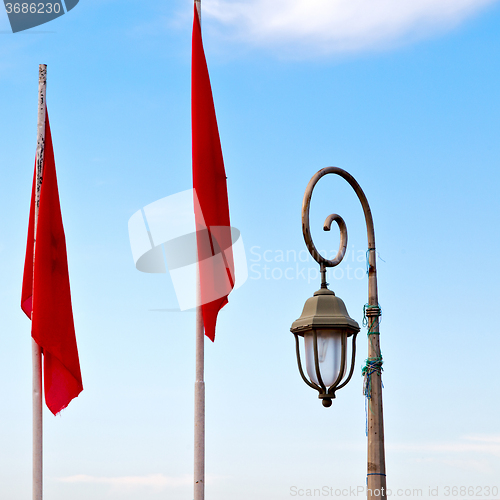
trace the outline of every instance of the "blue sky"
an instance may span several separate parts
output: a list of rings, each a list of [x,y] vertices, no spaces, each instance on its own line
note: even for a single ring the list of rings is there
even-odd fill
[[[366,356],[366,333],[360,334],[355,376],[326,410],[298,375],[290,324],[300,315],[304,301],[319,287],[314,262],[292,258],[304,249],[300,217],[302,197],[310,177],[319,169],[333,164],[351,172],[364,189],[373,211],[377,241],[384,364],[387,483],[392,490],[439,487],[439,497],[446,498],[445,486],[499,487],[500,435],[498,430],[497,355],[500,346],[496,322],[498,284],[500,123],[500,5],[494,1],[414,0],[409,7],[393,0],[337,2],[291,0],[283,3],[204,1],[203,32],[226,166],[232,225],[240,229],[247,252],[249,278],[220,313],[215,344],[206,344],[207,424],[207,500],[287,499],[296,488],[346,488],[364,485],[366,469],[365,414],[361,372]],[[38,63],[48,64],[48,100],[67,246],[75,321],[85,390],[58,418],[45,411],[45,492],[50,500],[192,499],[194,352],[194,314],[150,311],[178,307],[169,275],[142,274],[135,269],[128,239],[127,221],[139,209],[159,199],[191,188],[190,73],[191,2],[82,0],[70,13],[34,30],[12,35],[5,12],[0,10],[0,141],[2,230],[0,244],[2,343],[0,354],[0,483],[4,498],[21,500],[31,495],[31,370],[30,325],[19,306],[36,138]],[[359,324],[367,295],[365,268],[366,235],[360,205],[346,184],[330,175],[317,184],[310,218],[317,247],[333,251],[338,248],[338,233],[321,234],[323,219],[333,211],[345,217],[349,235],[349,252],[330,283]],[[284,278],[286,268],[294,269],[293,279]]]

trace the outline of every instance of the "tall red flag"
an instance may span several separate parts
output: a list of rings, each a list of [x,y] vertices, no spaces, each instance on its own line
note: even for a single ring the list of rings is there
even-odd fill
[[[218,312],[228,302],[227,297],[234,286],[234,269],[229,211],[227,193],[226,177],[209,76],[202,41],[200,21],[195,5],[192,44],[192,132],[193,164],[193,183],[195,195],[195,216],[197,231],[198,259],[202,312],[205,333],[213,342],[215,335],[215,328]]]
[[[45,399],[47,406],[54,415],[62,411],[83,389],[73,319],[65,239],[60,207],[53,149],[48,114],[46,114],[43,177],[40,194],[36,239],[36,248],[34,249],[36,170],[33,185],[22,291],[21,306],[26,315],[32,319],[32,337],[42,349],[44,361],[43,368]]]

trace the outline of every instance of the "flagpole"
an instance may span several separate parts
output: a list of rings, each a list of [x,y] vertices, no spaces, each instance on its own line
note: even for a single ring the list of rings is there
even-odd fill
[[[197,276],[197,297],[196,320],[196,368],[195,391],[194,420],[194,500],[204,500],[205,494],[205,394],[204,371],[204,330],[201,298],[200,275],[198,267]],[[201,25],[201,0],[194,0],[194,1]]]
[[[204,370],[204,330],[201,299],[200,275],[198,267],[197,278],[197,298],[196,321],[196,368],[195,391],[194,422],[194,500],[204,500],[205,494],[205,393]],[[201,0],[194,0],[194,1],[201,25]]]
[[[194,500],[204,500],[205,488],[205,394],[204,371],[204,329],[201,302],[200,282],[198,271],[196,321],[196,378],[195,383],[194,430]]]
[[[43,432],[42,401],[43,392],[42,387],[42,355],[40,346],[32,339],[33,386],[33,500],[42,500],[43,496]],[[38,218],[40,195],[43,173],[45,138],[46,104],[46,86],[47,66],[42,63],[39,67],[38,119],[37,126],[36,176],[35,206],[34,229],[34,245],[36,248],[36,233]],[[35,256],[35,248],[32,256]]]

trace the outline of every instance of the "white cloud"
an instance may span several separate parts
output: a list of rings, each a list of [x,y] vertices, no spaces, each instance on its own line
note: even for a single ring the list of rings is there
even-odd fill
[[[468,472],[473,471],[483,474],[494,474],[498,469],[500,454],[500,434],[478,434],[463,436],[459,439],[450,441],[409,442],[403,443],[387,443],[387,450],[391,452],[400,452],[412,458],[415,462],[437,464]]]
[[[473,452],[487,455],[491,455],[500,458],[500,435],[472,435],[468,436],[464,436],[460,441],[446,442],[412,443],[398,443],[390,444],[387,446],[396,451],[437,453],[469,453]]]
[[[465,459],[441,458],[434,458],[416,459],[416,462],[422,463],[430,463],[448,466],[457,469],[470,472],[472,470],[479,473],[494,473],[495,470],[492,466],[489,460],[483,459],[481,460]]]
[[[73,483],[88,483],[108,485],[118,489],[136,487],[150,487],[157,491],[161,491],[167,488],[180,487],[192,484],[192,476],[187,475],[178,477],[171,477],[160,474],[153,474],[142,476],[131,476],[103,477],[93,476],[81,474],[62,478],[58,478],[60,482]]]
[[[499,0],[295,0],[202,0],[203,16],[214,18],[229,31],[228,35],[255,45],[287,48],[287,52],[295,51],[311,54],[335,53],[364,50],[383,47],[407,40],[418,39],[454,26],[484,7]]]
[[[164,491],[175,488],[191,487],[193,483],[193,476],[188,474],[180,476],[169,476],[162,474],[151,474],[140,476],[121,476],[107,477],[79,474],[77,475],[58,478],[58,482],[71,483],[76,483],[99,484],[107,486],[116,491],[128,491],[133,488],[148,488],[157,492]],[[224,478],[223,476],[213,475],[206,475],[206,482],[210,484]]]
[[[488,443],[492,445],[496,444],[500,447],[500,434],[496,435],[479,434],[476,434],[472,435],[468,435],[463,437],[463,439],[465,439],[469,441],[484,442]]]

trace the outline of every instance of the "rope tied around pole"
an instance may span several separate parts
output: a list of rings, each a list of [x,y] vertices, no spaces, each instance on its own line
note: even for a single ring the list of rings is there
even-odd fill
[[[372,396],[372,387],[371,378],[374,373],[382,374],[383,368],[382,369],[383,360],[381,355],[375,358],[368,358],[365,365],[362,369],[362,374],[364,377],[363,389],[363,393],[365,396],[365,407],[366,423],[366,427],[365,432],[368,437],[368,408],[373,413],[370,403]]]
[[[369,252],[377,250],[374,248],[368,248],[366,252],[366,273],[368,276],[370,269],[369,256]]]
[[[363,308],[363,316],[362,325],[368,328],[367,336],[374,335],[379,335],[378,327],[380,323],[380,318],[382,314],[382,310],[380,305],[373,305],[365,304]],[[371,317],[375,318],[370,325],[369,318]],[[377,327],[375,331],[374,330],[375,327]]]
[[[362,374],[365,378],[363,392],[367,399],[371,399],[371,377],[373,373],[377,373],[381,374],[383,370],[382,366],[383,364],[383,359],[381,354],[376,357],[368,357],[365,365],[362,369]],[[365,304],[363,310],[363,316],[362,325],[368,329],[367,334],[370,339],[370,335],[379,335],[378,327],[380,322],[379,319],[382,313],[380,305],[375,305]],[[368,320],[372,317],[372,321]]]
[[[382,374],[383,359],[381,353],[379,356],[373,357],[368,357],[362,370],[362,376],[364,376],[363,393],[366,398],[365,402],[366,424],[366,435],[368,435],[368,409],[372,410],[370,404],[372,397],[372,375],[375,373]],[[380,335],[379,329],[380,319],[382,312],[381,308],[379,304],[375,305],[365,304],[363,308],[363,316],[362,325],[367,328],[367,335],[370,340],[370,343],[373,348],[372,335]]]
[[[375,373],[381,374],[383,370],[382,366],[383,364],[383,359],[381,355],[374,358],[368,358],[365,365],[362,369],[362,374],[365,378],[363,389],[363,393],[367,399],[371,399],[371,376]]]
[[[371,400],[371,376],[375,373],[381,374],[383,370],[382,366],[383,364],[383,359],[381,354],[376,357],[368,357],[365,365],[362,369],[362,376],[365,377],[363,389],[363,394],[366,396],[367,400]],[[380,305],[373,305],[365,304],[363,310],[363,316],[362,325],[368,329],[367,334],[369,338],[373,335],[379,335],[378,327],[380,322],[379,319],[382,313]],[[368,320],[372,317],[372,321]]]

